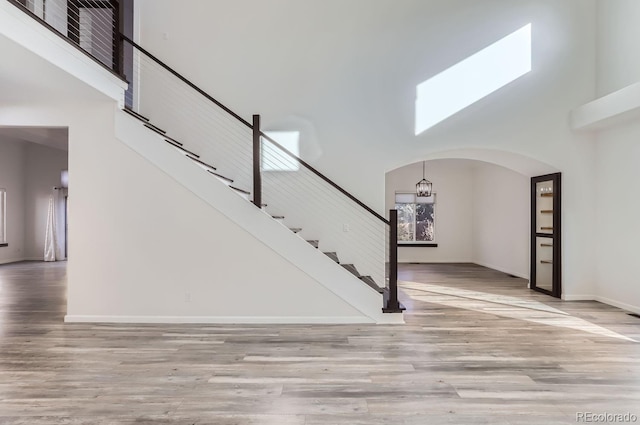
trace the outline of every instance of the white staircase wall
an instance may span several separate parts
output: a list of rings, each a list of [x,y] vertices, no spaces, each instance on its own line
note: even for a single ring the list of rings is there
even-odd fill
[[[336,252],[342,264],[354,264],[362,275],[370,275],[381,288],[385,285],[386,236],[388,232],[388,226],[305,167],[300,166],[282,151],[274,147],[269,150],[270,143],[265,140],[263,147],[263,163],[266,167],[262,174],[263,203],[269,204],[267,210],[272,214],[285,216],[284,224],[292,228],[302,228],[301,237],[310,240],[319,240],[321,251]],[[133,99],[134,108],[156,125],[200,155],[203,161],[215,164],[221,174],[231,176],[234,180],[234,186],[252,191],[252,130],[248,127],[143,54],[134,53],[134,70],[131,79],[136,95]],[[185,63],[172,64],[179,72]],[[357,168],[361,165],[356,160],[350,168]],[[326,167],[324,171],[331,171],[331,167]]]
[[[307,243],[207,173],[124,112],[115,110],[116,137],[112,137],[114,121],[95,118],[91,124],[93,139],[72,137],[70,141],[70,207],[71,213],[70,280],[67,322],[265,323],[377,323],[402,321],[401,315],[381,314],[382,297]]]

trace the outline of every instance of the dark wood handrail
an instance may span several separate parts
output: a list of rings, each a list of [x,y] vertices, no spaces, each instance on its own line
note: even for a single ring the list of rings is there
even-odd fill
[[[123,34],[120,34],[121,39],[127,42],[147,56],[152,60],[193,89],[214,103],[249,128],[253,129],[253,125],[200,88],[156,57],[145,49]],[[284,152],[290,157],[334,188],[388,226],[390,222],[371,208],[320,172],[300,158],[282,146],[277,142],[263,132],[259,132],[262,136]]]
[[[247,121],[210,95],[173,69],[152,54],[129,38],[123,34],[120,34],[121,39],[132,45],[135,48],[143,53],[167,71],[179,79],[200,94],[215,104],[249,128],[252,128],[252,124]]]

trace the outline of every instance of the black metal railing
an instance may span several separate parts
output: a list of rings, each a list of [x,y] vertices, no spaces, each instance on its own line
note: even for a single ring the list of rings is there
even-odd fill
[[[119,41],[119,35],[123,26],[123,9],[118,0],[7,0],[82,51],[105,68],[119,76],[123,74],[123,58],[122,45]]]
[[[40,10],[29,0],[6,0],[17,6],[66,39],[102,65],[125,79],[130,84],[125,96],[126,108],[149,119],[153,125],[162,127],[161,132],[170,143],[179,142],[183,152],[198,153],[197,162],[210,172],[213,164],[217,175],[232,179],[235,187],[251,190],[254,204],[262,210],[267,203],[270,214],[278,216],[316,246],[339,259],[341,264],[374,287],[384,287],[384,312],[399,312],[404,309],[398,301],[397,284],[397,211],[391,209],[389,219],[385,218],[288,149],[260,128],[260,117],[255,115],[252,122],[247,121],[128,37],[124,34],[125,21],[121,0],[69,0],[65,2],[47,1]],[[322,241],[313,240],[316,235],[322,235]]]

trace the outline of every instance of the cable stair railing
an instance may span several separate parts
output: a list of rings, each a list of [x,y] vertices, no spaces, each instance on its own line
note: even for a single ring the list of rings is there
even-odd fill
[[[260,115],[254,115],[250,123],[122,33],[122,8],[117,0],[68,0],[67,21],[69,27],[66,36],[67,40],[91,56],[104,67],[124,78],[130,84],[125,96],[124,111],[139,121],[143,126],[207,173],[256,206],[336,263],[373,290],[383,295],[383,311],[389,313],[403,312],[404,308],[398,300],[397,281],[397,210],[390,210],[387,220],[347,191],[283,146],[260,128]],[[32,0],[8,0],[63,36],[65,32],[46,23],[45,11],[29,6],[38,4]],[[91,28],[97,28],[106,33],[93,36]],[[95,6],[91,13],[78,9],[79,4],[86,8]],[[87,38],[99,41],[93,49]],[[56,10],[58,16],[64,16],[65,10]]]

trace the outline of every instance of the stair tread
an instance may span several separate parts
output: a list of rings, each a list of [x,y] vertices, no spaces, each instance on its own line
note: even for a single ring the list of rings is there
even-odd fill
[[[291,231],[295,233],[300,233],[298,232],[302,231],[302,228],[290,228]]]
[[[356,268],[353,264],[341,264],[342,266],[357,277],[360,277],[360,274]]]
[[[186,149],[180,145],[177,144],[171,140],[167,139],[165,139],[165,141],[177,149],[178,149],[196,158],[197,158],[201,157],[197,154],[196,154],[193,152]]]
[[[183,146],[183,143],[182,143],[171,137],[165,134],[164,136],[166,141],[167,140],[173,142],[175,144],[180,145],[178,146]]]
[[[360,276],[359,279],[375,290],[379,293],[382,294],[383,292],[383,288],[379,287],[375,281],[371,276],[365,275],[367,276]]]
[[[154,125],[150,123],[145,123],[144,126],[150,129],[155,132],[160,134],[165,137],[166,133],[167,132]]]
[[[131,115],[140,120],[145,122],[149,122],[149,119],[133,110],[128,107],[124,107],[126,108],[123,108],[123,111]]]
[[[325,256],[326,255],[334,261],[339,264],[340,262],[336,252],[324,252]]]
[[[283,219],[286,217],[279,215],[273,215],[272,218],[277,219]]]
[[[317,240],[307,240],[308,244],[309,243],[316,248],[320,247],[319,246],[319,241]]]
[[[217,173],[210,170],[208,170],[206,171],[213,175],[217,177],[227,181],[231,183],[233,183],[233,180],[227,177]]]
[[[216,170],[216,168],[209,164],[197,158],[190,155],[187,155],[187,157],[195,162],[196,162],[213,170]]]
[[[240,188],[233,186],[228,186],[232,189],[239,192],[243,193],[247,195],[250,195],[250,192]],[[264,205],[262,206],[267,206],[265,205]]]

